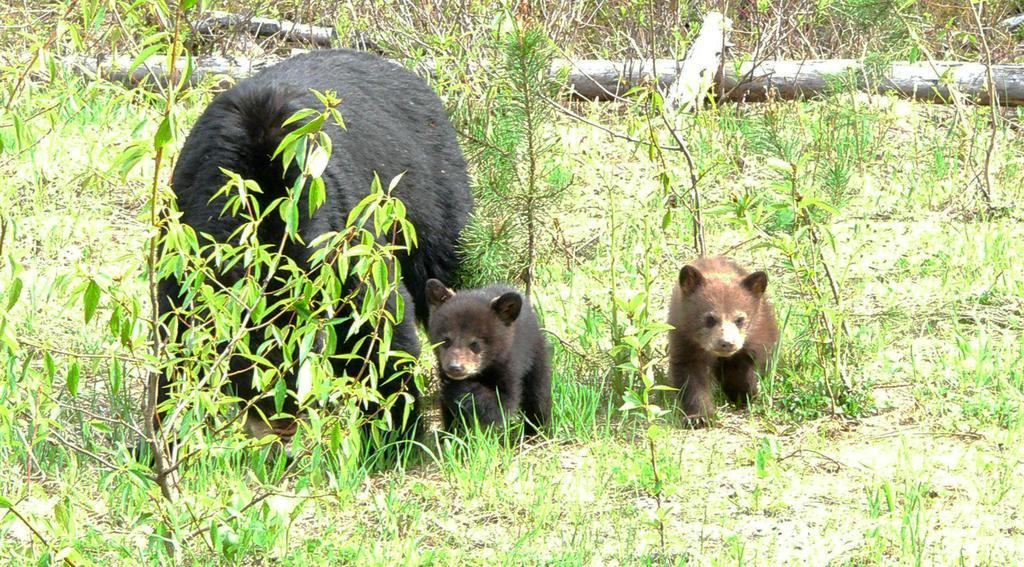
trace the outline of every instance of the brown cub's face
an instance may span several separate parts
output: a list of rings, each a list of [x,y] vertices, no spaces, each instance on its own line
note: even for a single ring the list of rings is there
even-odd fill
[[[685,266],[679,273],[679,283],[685,310],[685,333],[706,351],[719,357],[729,357],[740,351],[744,346],[751,321],[756,315],[767,284],[767,275],[763,272],[756,272],[740,279],[734,279],[731,274],[703,274],[693,266]]]
[[[513,292],[506,293],[490,301],[467,293],[457,294],[434,278],[427,282],[426,292],[430,313],[429,337],[431,342],[436,344],[435,353],[439,367],[445,376],[454,380],[464,380],[472,377],[491,364],[497,355],[507,351],[513,337],[513,324],[518,317],[522,304],[522,296]]]

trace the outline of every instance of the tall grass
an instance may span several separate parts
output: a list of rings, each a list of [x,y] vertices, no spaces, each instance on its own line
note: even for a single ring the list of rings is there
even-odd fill
[[[338,23],[342,33],[368,33],[403,62],[442,61],[432,80],[449,103],[475,170],[480,215],[474,230],[509,229],[508,245],[488,247],[478,232],[467,281],[528,278],[554,351],[554,420],[540,438],[523,443],[515,428],[454,437],[429,431],[397,466],[362,459],[353,433],[362,415],[310,407],[290,464],[271,442],[244,438],[237,427],[238,410],[215,388],[185,388],[175,400],[194,427],[173,503],[162,496],[152,470],[133,461],[129,450],[144,433],[144,380],[167,362],[152,352],[147,247],[155,231],[153,185],[163,199],[169,160],[155,168],[156,145],[170,161],[215,87],[169,92],[153,84],[131,89],[76,75],[56,63],[59,55],[108,45],[138,56],[149,45],[172,46],[175,6],[158,3],[38,2],[0,8],[3,66],[0,89],[0,419],[0,555],[15,563],[311,563],[328,558],[350,564],[806,562],[829,560],[858,564],[944,562],[960,554],[965,563],[1007,563],[1019,556],[1019,543],[1005,531],[1017,515],[1024,376],[1020,214],[978,218],[974,190],[990,125],[988,109],[918,105],[856,94],[848,80],[822,101],[723,106],[664,121],[652,91],[619,105],[575,104],[573,111],[636,140],[614,137],[553,111],[555,83],[533,80],[552,55],[648,55],[650,43],[679,50],[704,7],[617,1],[500,6],[480,1],[432,11],[419,4],[353,3],[313,2],[275,3],[266,14]],[[728,254],[771,273],[770,293],[784,323],[783,340],[751,412],[723,411],[717,425],[697,432],[680,426],[653,395],[665,369],[663,313],[676,272],[695,252],[689,163],[681,151],[651,152],[651,143],[671,147],[685,140],[698,176],[707,252]],[[732,9],[740,51],[775,56],[848,55],[851,37],[879,58],[908,57],[915,48],[943,57],[979,57],[959,22],[939,28],[963,9],[919,1],[896,17],[885,3],[796,2]],[[1020,135],[999,119],[991,180],[1011,205],[1023,201]],[[1001,7],[981,11],[995,58],[1018,48],[991,28]],[[318,320],[285,328],[283,343],[299,348]],[[198,270],[203,260],[187,250],[177,251]],[[379,203],[365,210],[387,210],[385,179]],[[323,391],[341,391],[324,372]],[[159,255],[169,271],[175,253]]]

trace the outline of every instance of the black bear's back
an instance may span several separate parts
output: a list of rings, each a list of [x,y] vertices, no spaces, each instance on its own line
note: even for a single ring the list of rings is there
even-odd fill
[[[323,50],[296,56],[264,70],[215,98],[196,124],[182,150],[172,181],[184,222],[223,241],[238,224],[218,217],[222,202],[208,203],[227,178],[220,172],[221,166],[259,182],[266,202],[283,194],[295,177],[295,171],[282,181],[280,164],[270,157],[288,130],[280,128],[282,121],[303,107],[322,111],[322,105],[309,89],[337,92],[345,129],[328,122],[323,129],[332,139],[332,157],[323,175],[327,193],[326,202],[312,219],[303,219],[300,230],[307,242],[314,236],[330,230],[341,230],[352,207],[368,194],[375,172],[386,189],[396,175],[403,175],[393,194],[405,203],[408,217],[417,230],[418,246],[410,255],[401,257],[404,282],[413,296],[418,319],[426,320],[425,281],[433,277],[449,282],[458,266],[458,238],[472,207],[465,162],[441,100],[421,78],[400,66],[369,53],[350,50]],[[271,240],[276,237],[272,221],[263,237]],[[292,248],[290,255],[304,257],[309,251]],[[300,211],[306,211],[305,199],[301,200]]]

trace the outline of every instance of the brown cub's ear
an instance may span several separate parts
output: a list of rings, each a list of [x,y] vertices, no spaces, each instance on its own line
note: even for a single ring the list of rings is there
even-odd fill
[[[499,319],[507,325],[511,325],[518,317],[522,308],[523,300],[519,293],[513,292],[507,292],[491,301],[491,309],[495,312]]]
[[[767,274],[763,271],[758,271],[746,276],[740,283],[741,286],[747,290],[753,295],[758,298],[762,296],[766,289],[768,282]]]
[[[455,295],[455,292],[436,279],[429,279],[426,283],[426,294],[428,306],[432,308],[438,307]]]
[[[679,283],[683,295],[686,296],[694,292],[698,287],[704,283],[705,279],[699,270],[690,265],[686,265],[679,271]]]

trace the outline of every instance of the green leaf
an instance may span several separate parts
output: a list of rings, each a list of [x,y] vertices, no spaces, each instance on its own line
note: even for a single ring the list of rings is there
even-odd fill
[[[284,401],[287,394],[287,385],[284,379],[279,378],[276,382],[275,386],[274,397],[275,409],[277,413],[283,412]]]
[[[164,47],[163,42],[157,41],[144,49],[135,58],[130,66],[128,71],[129,75],[133,73],[147,59],[153,55],[162,48]]]
[[[157,149],[161,148],[171,141],[173,135],[172,130],[171,116],[169,115],[163,118],[154,137],[154,148]]]
[[[54,360],[52,356],[48,351],[44,355],[44,367],[48,381],[49,381],[51,384],[55,375],[56,367]]]
[[[321,207],[325,201],[326,195],[325,183],[321,177],[316,177],[311,180],[308,195],[308,202],[309,216],[312,217],[315,211]]]
[[[185,58],[185,67],[179,78],[175,91],[180,93],[188,83],[195,70],[195,64],[191,52],[185,52],[184,56]]]
[[[219,525],[217,520],[211,521],[209,532],[211,541],[214,548],[220,550],[220,536]]]
[[[13,325],[8,325],[6,318],[0,317],[0,342],[5,346],[12,351],[17,351],[19,347],[18,343],[14,334]]]
[[[297,111],[282,123],[282,126],[287,126],[317,113],[314,109],[305,108]],[[280,151],[280,146],[277,150]]]
[[[288,169],[295,157],[296,149],[296,142],[299,137],[295,132],[291,132],[283,138],[273,156],[276,159],[279,154],[281,156],[282,166],[284,170]]]
[[[305,164],[307,156],[309,141],[309,137],[303,135],[297,139],[297,140],[291,149],[294,151],[294,159],[300,170],[305,171]]]
[[[54,514],[58,524],[59,525],[66,530],[69,529],[70,519],[70,514],[65,502],[58,502],[54,508]]]
[[[90,280],[87,286],[83,297],[84,307],[84,314],[85,322],[89,323],[94,315],[98,305],[101,293],[101,290],[94,280]]]
[[[7,311],[10,311],[14,306],[18,300],[23,288],[23,281],[19,278],[15,278],[8,293]]]
[[[643,407],[643,403],[637,396],[635,392],[631,391],[623,392],[623,403],[619,410],[621,412],[626,412],[638,408]]]
[[[126,180],[128,175],[131,171],[147,154],[150,150],[143,141],[141,144],[134,144],[128,147],[113,161],[111,169],[116,170],[122,181]]]
[[[77,398],[80,375],[80,366],[78,361],[74,361],[70,366],[67,378],[67,386],[69,393]]]
[[[400,183],[406,172],[403,171],[391,179],[388,188],[387,193],[390,195],[397,187],[399,183]]]
[[[115,358],[112,362],[109,371],[110,388],[113,395],[117,395],[121,390],[123,383],[123,369],[120,360]]]

